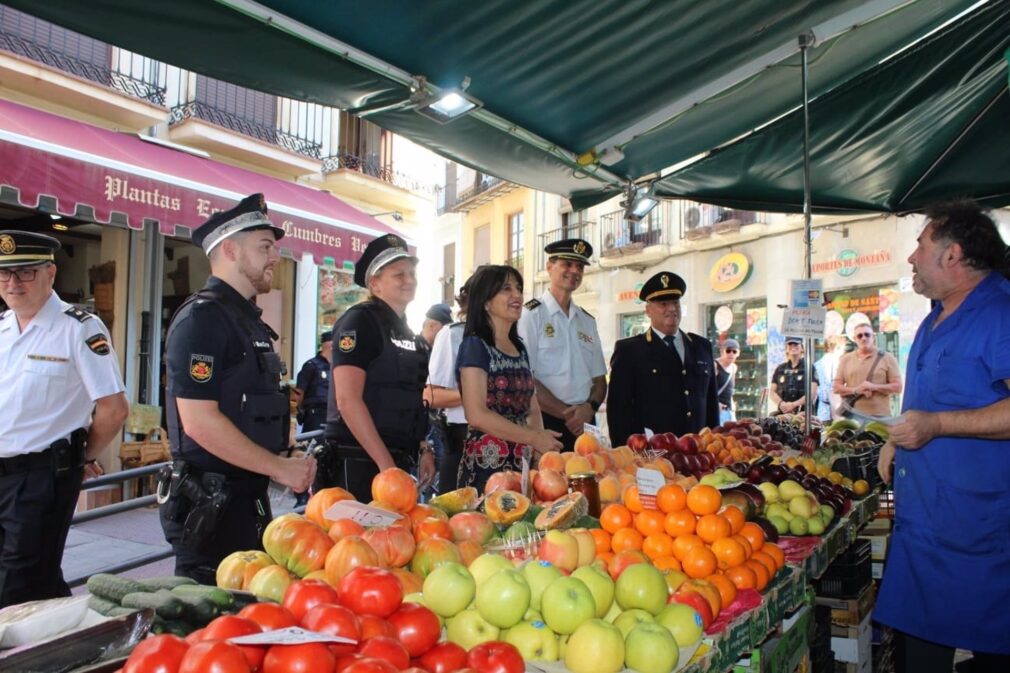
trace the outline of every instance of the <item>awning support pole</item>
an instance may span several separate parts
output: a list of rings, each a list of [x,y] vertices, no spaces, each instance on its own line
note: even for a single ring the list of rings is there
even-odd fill
[[[801,70],[803,125],[803,180],[804,246],[805,250],[804,279],[812,278],[812,213],[809,119],[808,74],[808,50],[814,46],[815,38],[813,32],[805,32],[798,37],[801,59]],[[812,364],[814,349],[814,340],[808,337],[804,341],[804,382],[805,386],[804,427],[805,436],[810,433],[812,416],[811,410],[816,401],[811,396]]]

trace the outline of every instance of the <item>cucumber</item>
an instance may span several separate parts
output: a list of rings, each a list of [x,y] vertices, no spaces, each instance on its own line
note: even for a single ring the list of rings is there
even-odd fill
[[[234,602],[234,598],[228,591],[215,587],[204,585],[181,585],[171,590],[174,594],[182,596],[189,596],[207,599],[216,604],[220,611],[226,611],[231,608]]]
[[[195,630],[195,626],[183,620],[162,620],[163,633],[167,633],[181,637],[185,637]]]
[[[105,599],[120,604],[125,596],[132,593],[148,593],[154,591],[142,583],[129,579],[106,573],[99,573],[90,577],[87,581],[87,588],[91,594]]]
[[[233,603],[230,609],[236,612],[251,604],[260,602],[260,599],[254,594],[252,592],[232,589],[225,590],[233,597]]]
[[[159,589],[165,589],[170,590],[182,585],[197,585],[197,582],[191,578],[179,576],[166,576],[162,577],[155,577],[143,579],[142,583],[150,587],[152,591]]]
[[[89,608],[104,616],[111,616],[110,611],[117,609],[121,609],[121,606],[117,603],[92,594],[89,599]]]
[[[107,617],[119,617],[129,615],[138,611],[131,608],[117,607],[109,611]]]
[[[128,593],[122,600],[123,607],[139,609],[146,608],[153,608],[156,614],[163,619],[177,619],[182,616],[184,609],[183,603],[174,595],[170,591],[162,589],[153,593],[145,592]]]
[[[187,622],[201,627],[207,624],[219,615],[221,611],[216,603],[207,598],[189,595],[174,594],[176,599],[180,601],[183,605],[183,617]]]

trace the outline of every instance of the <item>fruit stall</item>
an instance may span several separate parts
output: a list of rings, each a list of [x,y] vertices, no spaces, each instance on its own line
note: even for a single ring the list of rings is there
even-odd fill
[[[261,549],[236,551],[218,565],[216,587],[201,586],[186,578],[166,577],[140,581],[98,574],[88,580],[89,595],[0,610],[0,646],[0,670],[26,670],[229,672],[450,673],[461,669],[478,673],[761,672],[812,670],[829,655],[815,653],[815,601],[856,601],[863,597],[869,566],[853,556],[864,526],[878,515],[878,495],[870,486],[867,456],[881,443],[880,428],[827,426],[815,447],[797,433],[792,418],[740,421],[686,436],[631,436],[625,446],[610,448],[597,432],[582,434],[572,453],[546,453],[529,471],[496,473],[481,493],[466,487],[419,504],[414,478],[396,468],[379,473],[372,485],[373,502],[361,504],[341,488],[315,492],[302,513],[278,515],[265,530]]]

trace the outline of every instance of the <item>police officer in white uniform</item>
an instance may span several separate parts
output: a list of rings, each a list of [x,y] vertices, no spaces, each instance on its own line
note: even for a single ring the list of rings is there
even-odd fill
[[[562,433],[561,439],[565,451],[573,450],[575,439],[582,432],[584,423],[596,424],[596,412],[606,397],[606,365],[595,318],[572,301],[572,295],[581,284],[585,267],[589,263],[593,250],[589,243],[580,239],[566,239],[548,244],[544,249],[548,256],[547,269],[551,284],[541,297],[527,302],[518,324],[518,331],[526,346],[537,387],[537,395],[543,415],[544,427]]]
[[[56,273],[54,254],[61,244],[50,236],[20,231],[0,231],[0,296],[9,308],[0,317],[0,448],[0,607],[32,600],[71,595],[60,569],[64,548],[86,466],[119,434],[128,413],[123,382],[107,330],[99,318],[62,301],[53,290]]]

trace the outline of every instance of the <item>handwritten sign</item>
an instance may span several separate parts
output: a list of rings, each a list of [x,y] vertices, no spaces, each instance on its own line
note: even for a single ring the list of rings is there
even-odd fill
[[[230,638],[228,642],[238,645],[293,645],[309,643],[357,644],[356,640],[314,632],[298,627],[288,627],[286,628]]]
[[[664,474],[657,470],[646,468],[638,468],[636,471],[636,478],[640,500],[644,508],[651,509],[657,509],[656,499],[656,495],[661,488],[665,485],[666,481]]]
[[[810,307],[808,308],[789,308],[784,310],[782,331],[782,335],[805,338],[823,338],[825,333],[826,313],[825,309],[821,307]]]
[[[401,518],[400,514],[354,501],[344,500],[334,504],[324,513],[324,517],[329,520],[350,519],[366,527],[389,525]]]

